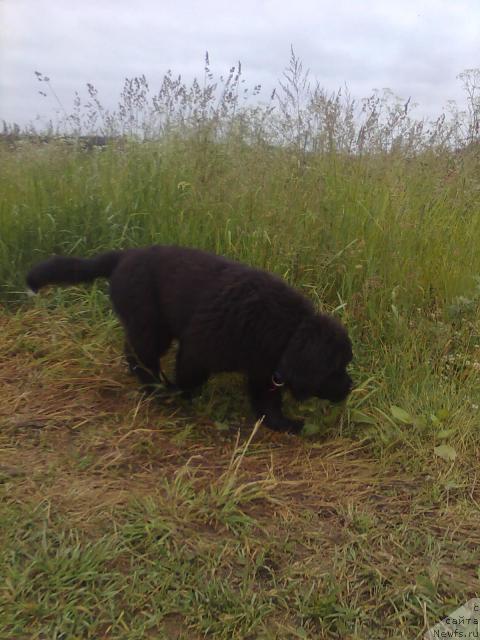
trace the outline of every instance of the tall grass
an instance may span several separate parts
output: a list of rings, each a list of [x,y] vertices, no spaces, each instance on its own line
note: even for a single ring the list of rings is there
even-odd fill
[[[349,94],[328,96],[317,86],[313,86],[294,53],[274,104],[254,106],[243,97],[240,65],[218,84],[213,81],[207,59],[204,81],[188,87],[168,73],[159,93],[150,101],[146,78],[127,82],[118,111],[112,113],[103,108],[93,87],[85,111],[78,97],[75,111],[63,124],[74,131],[114,135],[105,147],[85,150],[70,137],[41,140],[28,137],[13,142],[6,136],[0,150],[0,278],[3,301],[18,301],[28,266],[51,253],[89,255],[108,248],[159,243],[189,245],[215,251],[277,273],[302,290],[323,308],[342,316],[354,338],[358,386],[357,407],[365,420],[371,407],[388,413],[391,402],[430,416],[447,404],[453,414],[477,403],[478,385],[474,376],[478,355],[477,279],[480,272],[480,232],[480,154],[475,143],[476,95],[468,115],[426,123],[411,118],[408,105],[393,98],[374,96],[363,102],[359,112]],[[461,360],[453,377],[447,360],[453,355]],[[464,422],[477,429],[475,415]],[[459,389],[456,376],[460,370],[462,383]],[[476,74],[463,77],[466,84]]]
[[[225,254],[277,272],[333,306],[344,299],[371,319],[387,312],[394,301],[397,308],[443,304],[459,295],[468,295],[473,289],[474,277],[480,273],[480,254],[477,249],[480,220],[477,178],[480,158],[474,151],[460,154],[425,152],[412,159],[396,153],[357,157],[337,153],[313,155],[299,168],[295,154],[286,149],[173,138],[153,143],[124,142],[121,148],[112,143],[106,150],[87,153],[61,142],[1,151],[1,201],[0,274],[4,295],[20,287],[26,267],[33,261],[54,252],[88,254],[112,247],[147,244],[154,242],[193,245]]]

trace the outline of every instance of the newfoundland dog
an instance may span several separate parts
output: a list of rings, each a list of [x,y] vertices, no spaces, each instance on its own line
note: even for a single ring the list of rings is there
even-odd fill
[[[333,317],[316,312],[309,300],[272,274],[199,250],[174,246],[154,246],[145,248],[106,252],[90,259],[56,256],[35,266],[27,275],[27,283],[34,292],[49,284],[76,284],[102,277],[109,278],[112,304],[126,331],[126,355],[129,366],[146,390],[153,391],[162,379],[167,385],[190,395],[215,372],[237,371],[246,373],[250,399],[255,415],[273,430],[299,432],[304,422],[285,417],[282,412],[282,391],[287,388],[298,401],[314,396],[336,402],[344,400],[351,390],[352,382],[346,368],[352,358],[351,344],[346,329]],[[169,383],[160,366],[160,360],[175,338],[178,342],[175,385]]]

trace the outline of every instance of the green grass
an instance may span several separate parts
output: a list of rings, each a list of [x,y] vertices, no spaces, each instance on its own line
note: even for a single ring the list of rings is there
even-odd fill
[[[439,493],[433,497],[437,479],[399,475],[365,459],[364,453],[351,454],[347,443],[303,445],[299,439],[273,442],[261,438],[236,445],[234,436],[222,444],[205,430],[202,438],[189,436],[171,458],[175,431],[166,423],[151,429],[147,406],[141,406],[138,430],[128,429],[128,402],[119,398],[123,411],[122,424],[115,427],[98,418],[90,428],[79,428],[66,448],[53,421],[42,430],[42,441],[32,446],[32,434],[20,426],[4,429],[20,445],[16,470],[30,458],[29,478],[6,475],[0,528],[1,552],[0,628],[5,638],[251,638],[355,638],[416,637],[427,619],[430,623],[449,611],[479,588],[478,563],[473,552],[478,543],[477,513],[462,491],[448,505]],[[74,451],[90,452],[94,466],[74,465]],[[149,426],[158,448],[142,449]],[[38,451],[50,451],[49,461],[39,459]],[[117,454],[114,465],[109,455],[108,447]],[[82,384],[83,401],[91,396]],[[180,461],[184,450],[189,461]]]
[[[0,346],[0,555],[0,638],[363,638],[413,638],[479,591],[477,462],[480,426],[479,203],[478,192],[480,157],[474,149],[460,153],[433,149],[411,157],[397,152],[357,155],[334,153],[311,155],[263,143],[247,144],[235,136],[216,143],[202,135],[171,136],[157,142],[112,144],[102,151],[86,152],[61,143],[0,148],[0,276],[3,313]],[[355,390],[342,412],[316,400],[289,409],[306,415],[309,424],[302,438],[272,435],[260,428],[249,443],[248,405],[238,376],[223,376],[209,384],[193,407],[173,402],[158,407],[140,398],[121,361],[122,334],[109,308],[103,285],[52,291],[31,302],[23,294],[27,267],[53,252],[87,255],[109,248],[153,243],[179,243],[213,250],[278,273],[347,325],[353,339]]]

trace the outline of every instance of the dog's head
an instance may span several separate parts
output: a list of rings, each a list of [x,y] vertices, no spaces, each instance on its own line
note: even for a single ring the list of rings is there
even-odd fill
[[[348,374],[346,369],[352,358],[352,346],[346,330],[339,321],[330,316],[318,314],[303,321],[299,326],[289,342],[275,373],[276,378],[286,386],[297,400],[304,400],[313,396],[335,402],[341,402],[348,396],[352,387],[352,380]]]

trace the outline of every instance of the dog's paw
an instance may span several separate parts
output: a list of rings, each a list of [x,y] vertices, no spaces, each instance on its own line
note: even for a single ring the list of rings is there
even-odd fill
[[[282,416],[281,418],[277,418],[269,420],[264,420],[264,424],[269,428],[275,431],[280,432],[295,434],[299,434],[303,427],[305,421],[299,420],[295,420],[287,418]]]
[[[284,430],[289,433],[295,434],[299,434],[301,431],[304,425],[304,421],[302,420],[297,420],[289,419],[285,422],[287,422],[286,428]]]

